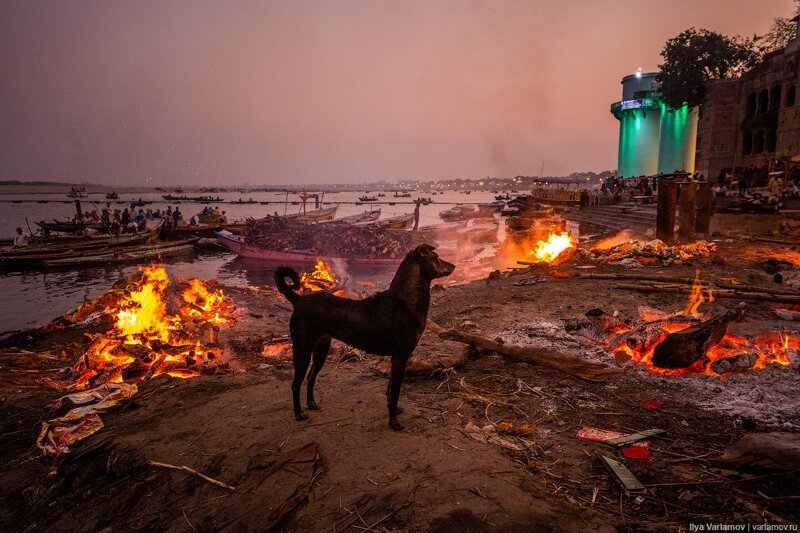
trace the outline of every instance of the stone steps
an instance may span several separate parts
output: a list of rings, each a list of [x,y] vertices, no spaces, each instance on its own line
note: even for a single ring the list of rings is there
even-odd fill
[[[615,204],[617,205],[600,206],[582,210],[574,210],[564,215],[566,219],[588,223],[611,229],[629,229],[643,232],[656,226],[656,213],[655,206],[636,206],[632,204]]]

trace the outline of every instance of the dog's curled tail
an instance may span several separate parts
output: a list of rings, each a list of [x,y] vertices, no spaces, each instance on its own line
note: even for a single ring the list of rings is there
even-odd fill
[[[293,304],[297,302],[299,298],[299,296],[296,291],[300,289],[300,279],[297,272],[293,269],[288,267],[278,267],[275,271],[275,280],[278,290]],[[286,283],[286,278],[290,278],[292,283],[290,285]]]

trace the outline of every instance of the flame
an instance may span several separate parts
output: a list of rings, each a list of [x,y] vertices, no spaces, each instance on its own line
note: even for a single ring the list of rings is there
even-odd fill
[[[96,337],[84,356],[79,359],[73,370],[78,374],[74,387],[81,389],[107,382],[147,379],[165,373],[176,378],[187,378],[201,375],[195,367],[215,360],[220,356],[215,337],[220,326],[231,322],[229,315],[234,305],[222,292],[197,279],[190,280],[177,298],[171,299],[168,291],[170,280],[164,268],[159,266],[139,268],[139,279],[131,278],[122,298],[110,299],[107,294],[99,300],[117,318],[114,327],[109,331]]]
[[[301,289],[312,291],[326,291],[331,292],[337,296],[344,296],[344,290],[333,290],[341,285],[341,281],[334,273],[331,267],[322,260],[317,258],[314,269],[311,273],[305,272],[301,275],[300,283]]]
[[[702,318],[703,314],[699,313],[698,308],[705,302],[711,303],[715,300],[711,291],[705,287],[700,279],[700,270],[696,269],[696,274],[687,304],[684,310],[681,312],[676,313],[676,315],[684,315],[691,316],[698,319]],[[706,295],[704,297],[704,289]]]
[[[712,370],[712,364],[720,359],[755,353],[757,359],[751,370],[765,369],[772,364],[788,366],[800,345],[800,338],[784,332],[773,333],[761,336],[751,341],[743,337],[727,332],[720,342],[708,349],[706,357],[683,369],[666,369],[654,366],[652,360],[655,349],[669,334],[691,327],[695,323],[683,322],[655,325],[645,331],[653,334],[647,346],[637,350],[628,345],[627,338],[607,348],[610,353],[622,352],[632,359],[636,366],[643,365],[652,373],[663,375],[678,376],[689,374],[704,374],[716,377],[725,377]],[[700,319],[705,315],[698,310],[702,304],[715,301],[712,294],[700,281],[700,270],[697,271],[686,309],[677,312],[672,316],[683,316]],[[612,334],[619,335],[631,331],[633,329],[617,328]],[[647,315],[652,314],[652,310],[645,310]]]
[[[574,241],[567,232],[563,232],[559,233],[551,232],[545,240],[537,242],[534,249],[529,252],[539,261],[550,263],[554,261],[560,254],[566,250],[574,247]]]

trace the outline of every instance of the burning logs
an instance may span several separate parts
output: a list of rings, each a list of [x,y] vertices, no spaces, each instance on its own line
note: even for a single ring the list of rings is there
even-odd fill
[[[252,220],[248,221],[247,243],[271,250],[282,251],[301,250],[322,256],[337,257],[385,258],[401,258],[409,251],[422,242],[421,236],[413,232],[396,231],[378,226],[348,226],[328,224],[311,224],[279,217],[269,217],[256,221]]]
[[[713,346],[720,342],[727,332],[728,323],[741,319],[745,308],[741,305],[735,309],[728,311],[723,314],[682,330],[668,334],[666,338],[656,346],[653,354],[652,363],[657,367],[669,369],[676,369],[687,368],[706,356],[706,352]]]

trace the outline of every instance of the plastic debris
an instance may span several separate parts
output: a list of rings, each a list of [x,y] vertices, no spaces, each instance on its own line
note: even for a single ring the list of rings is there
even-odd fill
[[[646,488],[641,483],[623,464],[606,456],[600,455],[599,457],[601,461],[611,475],[614,480],[620,487],[625,495],[628,496],[635,494],[642,494],[646,492]]]
[[[655,399],[651,399],[640,403],[640,406],[645,409],[652,410],[657,410],[662,408],[662,404],[659,400]]]
[[[106,383],[94,389],[79,392],[64,396],[52,404],[55,409],[68,404],[80,406],[70,410],[63,416],[43,422],[41,430],[36,443],[37,447],[46,455],[58,456],[70,452],[69,447],[87,438],[101,429],[103,424],[98,415],[118,406],[121,402],[135,395],[138,390],[136,384],[118,383]]]
[[[57,456],[70,451],[69,446],[73,445],[87,438],[104,427],[103,423],[97,414],[91,414],[76,423],[70,423],[70,421],[60,418],[44,422],[36,443],[38,448],[42,450],[46,455],[52,455]]]

